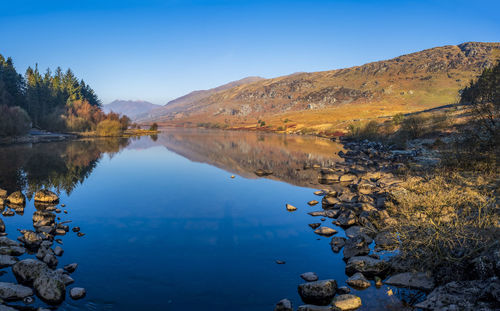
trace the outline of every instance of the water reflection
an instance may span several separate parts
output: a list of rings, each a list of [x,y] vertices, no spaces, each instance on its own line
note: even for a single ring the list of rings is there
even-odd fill
[[[129,140],[120,138],[106,139],[86,139],[62,142],[16,145],[0,148],[0,186],[10,192],[22,190],[30,200],[34,193],[41,189],[53,189],[59,193],[63,191],[69,195],[78,184],[82,183],[91,173],[96,166],[99,160],[106,152],[111,157],[129,144]]]

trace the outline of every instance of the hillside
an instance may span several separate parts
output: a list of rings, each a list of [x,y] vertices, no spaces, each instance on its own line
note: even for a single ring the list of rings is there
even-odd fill
[[[155,121],[160,118],[168,115],[172,113],[182,111],[208,97],[218,92],[230,89],[239,86],[251,83],[262,80],[265,78],[257,77],[247,77],[242,79],[235,81],[230,82],[226,84],[211,89],[205,90],[197,90],[175,99],[169,102],[163,107],[159,107],[153,111],[144,114],[138,117],[139,120],[144,121]]]
[[[102,107],[105,112],[108,113],[112,111],[121,115],[127,115],[129,118],[134,119],[139,115],[147,113],[156,108],[161,107],[146,101],[142,101],[138,100],[139,101],[127,100],[116,100]]]
[[[351,121],[389,116],[399,112],[413,112],[456,102],[459,90],[464,87],[486,67],[491,66],[500,55],[500,43],[467,42],[463,44],[437,47],[387,60],[344,69],[309,73],[301,73],[235,86],[225,90],[214,91],[212,95],[199,98],[192,97],[187,103],[180,98],[162,108],[162,114],[149,119],[171,126],[198,126],[202,124],[217,127],[254,128],[259,127],[272,130],[283,129],[290,131],[327,131],[342,130]],[[265,121],[265,126],[258,125],[258,120]]]

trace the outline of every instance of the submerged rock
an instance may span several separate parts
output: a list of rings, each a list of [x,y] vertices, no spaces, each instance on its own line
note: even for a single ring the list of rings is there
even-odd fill
[[[321,280],[318,281],[301,284],[298,287],[298,292],[302,299],[304,303],[308,304],[321,305],[326,305],[330,304],[336,292],[337,284],[335,280]]]
[[[25,286],[12,283],[2,282],[0,282],[0,298],[9,301],[21,300],[26,297],[34,295],[33,294],[33,290],[30,288]]]
[[[337,233],[338,232],[334,229],[327,227],[324,226],[319,228],[314,231],[316,234],[324,236],[329,237]]]
[[[358,272],[359,273],[355,273],[354,275],[347,279],[346,283],[350,286],[357,289],[364,289],[370,287],[370,283],[365,277],[363,274]]]
[[[70,290],[70,297],[75,300],[79,299],[84,298],[86,294],[86,290],[83,288],[79,287],[75,287]]]
[[[353,310],[358,308],[362,305],[360,297],[350,294],[344,294],[336,297],[335,298],[333,302],[333,305],[337,308],[341,310]]]
[[[405,272],[406,273],[401,273],[393,275],[386,280],[384,284],[392,285],[400,287],[404,287],[424,290],[425,291],[431,291],[434,287],[434,279],[426,274],[421,272],[419,273]]]
[[[300,275],[301,278],[308,282],[313,282],[318,280],[318,277],[316,273],[312,272],[307,272]]]
[[[59,198],[56,194],[51,191],[44,189],[45,190],[41,190],[35,193],[34,199],[36,202],[49,203],[55,203],[59,202]]]
[[[281,299],[276,305],[274,309],[274,311],[293,311],[293,309],[291,301],[287,299]]]

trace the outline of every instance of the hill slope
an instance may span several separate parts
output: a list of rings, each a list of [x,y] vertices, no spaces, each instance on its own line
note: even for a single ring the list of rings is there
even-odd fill
[[[121,115],[127,115],[129,118],[134,119],[139,115],[149,112],[154,109],[160,107],[159,105],[156,105],[146,101],[119,100],[115,100],[109,104],[105,105],[102,107],[105,112],[108,113],[112,111]]]
[[[262,80],[229,88],[199,99],[194,99],[186,103],[180,100],[174,105],[167,105],[162,109],[163,115],[152,118],[165,125],[184,126],[195,126],[208,121],[217,127],[224,126],[254,128],[258,126],[256,120],[264,120],[268,128],[286,127],[293,131],[306,128],[318,131],[340,129],[353,119],[361,119],[381,117],[401,112],[411,112],[435,107],[455,102],[460,89],[466,85],[486,67],[491,66],[500,55],[500,43],[490,43],[470,42],[464,44],[439,47],[401,56],[396,58],[344,69],[310,73],[299,73],[287,76]]]
[[[169,102],[164,106],[139,116],[139,121],[155,121],[160,120],[164,117],[174,112],[182,111],[189,107],[210,96],[218,92],[233,88],[234,87],[255,82],[257,81],[264,80],[264,78],[258,77],[248,77],[235,81],[233,81],[215,88],[210,89],[206,90],[197,90],[175,99]]]

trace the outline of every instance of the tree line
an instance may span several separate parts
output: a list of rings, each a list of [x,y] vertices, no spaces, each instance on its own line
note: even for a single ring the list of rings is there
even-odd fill
[[[59,66],[53,73],[49,68],[43,74],[38,70],[38,66],[28,68],[23,76],[17,72],[11,58],[4,58],[0,53],[0,136],[12,136],[25,134],[32,127],[54,131],[67,131],[76,132],[96,130],[99,123],[107,120],[120,124],[120,128],[125,130],[131,121],[125,116],[121,117],[114,113],[105,114],[101,109],[102,103],[92,88],[82,80],[77,78],[70,68],[64,72]]]

